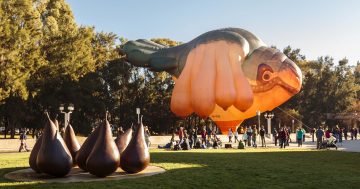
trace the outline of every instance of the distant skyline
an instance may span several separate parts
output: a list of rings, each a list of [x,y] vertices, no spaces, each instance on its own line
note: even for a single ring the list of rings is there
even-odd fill
[[[77,23],[81,25],[94,26],[97,31],[112,32],[122,37],[132,40],[142,38],[146,39],[155,38],[169,38],[177,41],[186,42],[205,32],[216,29],[228,27],[238,27],[248,30],[258,36],[268,45],[274,45],[281,50],[289,44],[292,48],[299,48],[309,61],[322,56],[330,55],[337,61],[345,57],[349,59],[350,64],[355,65],[360,58],[360,1],[354,0],[318,0],[314,1],[308,0],[297,1],[281,0],[268,1],[264,0],[245,1],[227,0],[222,1],[212,0],[198,0],[194,1],[186,0],[179,1],[171,0],[136,1],[126,0],[121,1],[109,0],[89,0],[85,1],[73,0],[67,0],[71,7]]]

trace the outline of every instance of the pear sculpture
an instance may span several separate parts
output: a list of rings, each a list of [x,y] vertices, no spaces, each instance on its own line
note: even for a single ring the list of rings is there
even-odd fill
[[[95,144],[98,137],[99,137],[99,133],[101,126],[98,126],[86,139],[79,150],[76,154],[76,156],[75,160],[77,164],[82,170],[87,171],[86,164],[87,159],[93,148]]]
[[[132,128],[127,129],[124,133],[118,133],[117,138],[116,137],[115,142],[119,151],[120,155],[122,154],[122,153],[128,145],[132,137],[132,132],[133,134]]]
[[[118,149],[113,139],[110,125],[106,117],[105,124],[100,126],[99,134],[94,147],[91,152],[87,160],[86,165],[86,169],[92,174],[99,177],[105,177],[115,172],[119,166],[120,160],[120,154]]]
[[[62,138],[56,129],[56,125],[50,119],[47,113],[48,120],[48,124],[45,126],[40,148],[37,157],[36,163],[41,172],[57,177],[63,177],[69,173],[72,167],[72,158],[70,153],[66,146],[66,145]]]
[[[76,161],[75,156],[76,158],[76,153],[79,151],[80,147],[80,145],[77,139],[74,131],[72,126],[69,123],[65,130],[64,136],[64,140],[66,144],[66,145],[70,152],[73,159],[73,166],[75,166],[76,165]]]
[[[29,164],[32,169],[36,172],[39,173],[41,173],[41,171],[38,167],[36,163],[37,158],[39,150],[41,146],[43,136],[40,136],[37,140],[34,146],[31,151],[29,159]]]
[[[144,127],[142,123],[140,124],[139,124],[134,136],[133,137],[130,142],[127,146],[125,150],[122,152],[120,162],[120,167],[125,171],[128,173],[137,173],[143,170],[149,165],[150,161],[150,156],[148,148],[145,141],[144,131]]]

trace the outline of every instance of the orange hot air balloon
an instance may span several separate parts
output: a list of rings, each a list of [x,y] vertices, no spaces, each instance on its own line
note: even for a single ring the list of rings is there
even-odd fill
[[[166,71],[176,78],[171,101],[171,110],[178,116],[185,117],[194,112],[202,117],[209,117],[218,125],[222,132],[226,133],[229,128],[235,129],[243,120],[255,116],[257,111],[269,111],[285,102],[300,91],[302,82],[302,74],[298,66],[279,51],[268,47],[257,37],[248,31],[237,28],[226,28],[205,33],[187,43],[170,48],[145,40],[128,41],[122,49],[126,56],[127,61],[136,66],[147,67],[154,71]]]

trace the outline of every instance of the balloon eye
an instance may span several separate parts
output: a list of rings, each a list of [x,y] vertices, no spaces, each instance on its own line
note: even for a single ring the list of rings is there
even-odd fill
[[[265,71],[263,74],[262,79],[264,81],[269,81],[271,78],[271,74],[273,74],[269,71]]]

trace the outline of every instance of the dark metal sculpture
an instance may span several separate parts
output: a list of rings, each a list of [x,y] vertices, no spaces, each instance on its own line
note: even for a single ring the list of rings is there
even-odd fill
[[[41,143],[41,146],[38,153],[36,163],[41,172],[57,177],[62,177],[68,174],[72,167],[72,158],[70,153],[66,146],[66,145],[62,138],[56,129],[56,125],[50,119],[48,113],[47,115],[48,119],[48,123],[45,127]]]
[[[78,152],[77,152],[75,160],[77,164],[82,170],[87,171],[86,167],[86,163],[87,159],[93,148],[99,135],[100,127],[102,126],[98,126],[87,138],[82,145]]]
[[[131,140],[133,131],[132,132],[132,128],[127,129],[124,133],[118,133],[117,138],[116,137],[115,142],[119,151],[120,155],[122,154],[122,153],[128,145]]]
[[[36,163],[37,158],[39,150],[41,146],[43,136],[40,136],[37,140],[33,148],[32,149],[29,159],[29,164],[30,166],[35,172],[40,173],[41,173],[41,171],[38,167]]]
[[[73,159],[73,166],[77,165],[76,164],[76,159],[75,161],[76,154],[79,150],[80,149],[80,145],[77,139],[74,131],[71,125],[69,123],[65,130],[64,136],[64,140],[70,152]]]
[[[120,160],[120,167],[125,171],[129,173],[135,173],[139,172],[143,170],[149,165],[150,161],[150,156],[148,148],[145,141],[144,131],[144,127],[143,124],[139,124],[136,132],[134,136],[124,151],[122,152]]]
[[[120,154],[118,149],[112,137],[111,127],[109,123],[106,118],[104,126],[100,126],[99,134],[96,143],[87,160],[86,164],[86,168],[90,173],[99,177],[105,177],[111,174],[116,171],[119,166],[120,160]]]

